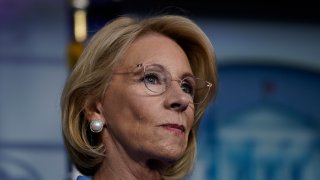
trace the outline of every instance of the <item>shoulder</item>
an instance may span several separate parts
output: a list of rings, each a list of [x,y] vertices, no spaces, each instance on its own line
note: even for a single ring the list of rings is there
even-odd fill
[[[78,176],[76,180],[90,180],[92,179],[86,176]]]

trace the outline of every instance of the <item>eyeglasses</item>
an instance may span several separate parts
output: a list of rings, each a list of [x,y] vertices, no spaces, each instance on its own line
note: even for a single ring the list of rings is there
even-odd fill
[[[162,65],[156,64],[151,64],[145,65],[143,64],[139,64],[135,67],[139,69],[143,67],[143,76],[140,80],[144,82],[146,88],[154,95],[159,95],[167,91],[171,85],[172,81],[178,82],[182,91],[187,94],[190,98],[190,103],[196,104],[200,104],[205,100],[209,93],[210,89],[212,85],[211,83],[195,77],[191,75],[186,75],[183,79],[173,80],[171,75]]]

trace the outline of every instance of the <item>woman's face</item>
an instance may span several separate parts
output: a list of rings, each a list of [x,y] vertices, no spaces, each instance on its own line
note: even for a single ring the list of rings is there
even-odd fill
[[[148,83],[154,83],[153,75],[148,79],[144,79],[144,72],[143,67],[136,67],[137,64],[156,64],[156,66],[166,69],[171,75],[173,80],[182,79],[186,76],[192,74],[192,71],[186,55],[179,45],[169,38],[159,34],[149,34],[139,38],[133,43],[124,56],[122,63],[116,70],[117,73],[113,75],[111,83],[106,91],[104,99],[101,105],[102,115],[106,122],[106,130],[111,136],[112,141],[119,147],[123,148],[131,157],[154,159],[165,161],[174,161],[181,157],[185,151],[188,141],[188,136],[194,120],[194,105],[190,103],[190,96],[187,91],[181,88],[178,81],[170,81],[171,85],[166,91],[161,94],[156,95],[145,86],[145,80]]]

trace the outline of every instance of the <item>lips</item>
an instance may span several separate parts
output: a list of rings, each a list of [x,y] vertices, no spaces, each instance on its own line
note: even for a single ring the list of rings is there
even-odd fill
[[[176,134],[180,135],[184,133],[185,131],[185,127],[183,125],[175,124],[164,124],[160,126],[164,128],[165,128],[165,129],[175,133]]]

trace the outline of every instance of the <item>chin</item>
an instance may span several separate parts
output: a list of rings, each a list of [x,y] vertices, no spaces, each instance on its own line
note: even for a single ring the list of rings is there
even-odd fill
[[[177,139],[171,140],[173,139],[168,138],[168,139],[167,143],[164,143],[160,148],[159,146],[158,150],[162,156],[169,160],[174,161],[178,160],[179,159],[184,155],[186,151],[187,145],[188,144],[186,140],[180,139],[178,142]]]
[[[181,146],[177,147],[176,146],[174,147],[164,147],[161,151],[159,155],[161,159],[167,162],[172,163],[176,161],[182,157],[185,153],[186,148],[184,147],[179,147]]]

